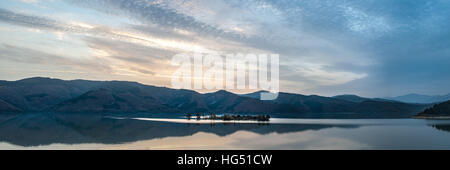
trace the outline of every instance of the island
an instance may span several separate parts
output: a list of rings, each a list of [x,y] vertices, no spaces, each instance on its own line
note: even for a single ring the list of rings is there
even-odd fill
[[[229,114],[225,114],[221,116],[219,116],[213,113],[209,114],[209,116],[206,116],[199,113],[195,113],[195,118],[198,120],[218,120],[229,121],[233,120],[244,121],[263,121],[265,122],[270,121],[271,116],[267,114],[265,115],[246,115],[232,114],[234,115]],[[189,113],[186,116],[188,120],[191,120],[193,118],[193,114]]]

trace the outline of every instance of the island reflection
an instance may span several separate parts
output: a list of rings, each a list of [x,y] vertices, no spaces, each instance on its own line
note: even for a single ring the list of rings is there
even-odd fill
[[[359,126],[351,125],[301,124],[278,124],[256,123],[222,123],[208,124],[176,123],[127,119],[114,119],[108,116],[103,115],[69,114],[33,113],[34,114],[4,115],[0,115],[0,142],[4,142],[25,147],[55,144],[79,144],[88,143],[111,144],[117,144],[170,137],[178,137],[191,136],[198,133],[202,133],[214,134],[220,136],[226,136],[241,131],[251,132],[262,135],[273,133],[281,134],[286,133],[300,132],[308,130],[317,130],[334,127],[345,128],[355,128]]]

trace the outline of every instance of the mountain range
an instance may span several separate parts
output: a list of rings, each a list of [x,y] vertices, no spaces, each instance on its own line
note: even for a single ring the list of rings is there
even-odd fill
[[[326,97],[314,95],[305,95],[281,92],[276,100],[270,101],[264,101],[257,99],[262,91],[244,95],[239,95],[223,90],[212,93],[201,94],[195,91],[152,86],[134,82],[120,81],[113,81],[65,80],[36,77],[15,81],[0,81],[0,113],[13,112],[50,112],[73,113],[134,113],[138,112],[153,113],[237,113],[284,113],[301,114],[324,113],[343,113],[341,112],[372,114],[383,113],[406,113],[411,114],[420,112],[431,105],[419,104],[413,104],[381,99],[371,99],[354,96],[344,96]]]
[[[434,95],[436,96],[429,95],[413,94],[415,93],[411,94],[410,94],[394,97],[386,97],[386,99],[391,100],[399,101],[407,103],[437,103],[444,102],[450,100],[450,93],[446,95]]]
[[[370,100],[372,101],[389,102],[397,102],[396,100],[392,100],[380,98],[368,98],[362,97],[355,95],[340,95],[332,97],[335,98],[351,101],[354,102],[361,102]],[[407,103],[406,101],[405,103]]]

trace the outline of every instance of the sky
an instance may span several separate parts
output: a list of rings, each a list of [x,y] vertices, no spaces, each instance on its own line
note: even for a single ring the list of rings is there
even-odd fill
[[[179,53],[275,53],[280,55],[280,90],[286,92],[330,96],[342,94],[355,94],[368,97],[379,97],[396,96],[411,93],[434,95],[450,93],[450,21],[450,1],[444,0],[424,1],[396,0],[198,0],[1,0],[0,5],[0,80],[16,80],[36,76],[66,79],[113,80],[135,81],[145,84],[170,87],[170,76],[176,68],[170,64],[172,56]]]

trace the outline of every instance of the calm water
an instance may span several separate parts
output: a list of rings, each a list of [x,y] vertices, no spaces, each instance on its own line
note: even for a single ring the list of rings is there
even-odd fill
[[[450,149],[450,120],[387,119],[308,119],[274,118],[269,123],[247,122],[227,122],[206,120],[202,121],[182,119],[178,116],[167,117],[146,115],[123,116],[56,114],[43,113],[39,114],[5,115],[0,115],[0,149]]]

